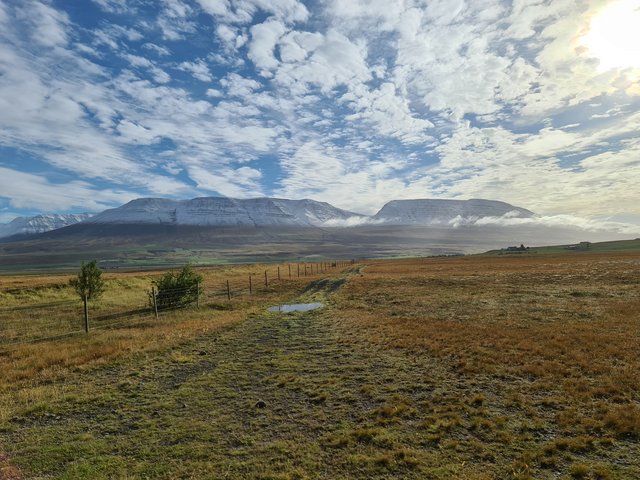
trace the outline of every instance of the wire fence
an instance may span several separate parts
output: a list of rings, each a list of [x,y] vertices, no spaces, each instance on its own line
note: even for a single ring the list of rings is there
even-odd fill
[[[60,339],[96,330],[132,326],[157,320],[160,314],[192,306],[225,302],[267,294],[276,286],[290,280],[311,279],[351,265],[354,261],[323,262],[281,265],[250,273],[244,276],[231,275],[227,278],[208,279],[197,286],[160,290],[153,284],[145,290],[128,292],[124,299],[118,292],[106,292],[99,302],[90,302],[86,318],[82,300],[54,300],[33,304],[24,293],[33,291],[34,287],[0,289],[1,293],[14,295],[12,301],[18,300],[20,304],[0,307],[0,348],[15,346],[23,344]],[[54,288],[60,291],[60,295],[68,295],[65,289],[56,284]],[[47,285],[37,288],[45,289]]]

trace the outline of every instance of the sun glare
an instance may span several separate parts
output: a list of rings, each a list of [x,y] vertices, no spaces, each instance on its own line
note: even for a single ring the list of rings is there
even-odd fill
[[[589,31],[582,39],[582,43],[589,51],[590,55],[600,60],[599,69],[602,71],[617,68],[640,68],[640,0],[618,0],[607,5],[591,19]]]

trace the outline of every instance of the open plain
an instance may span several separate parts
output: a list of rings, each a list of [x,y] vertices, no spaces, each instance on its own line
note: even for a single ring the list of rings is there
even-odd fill
[[[147,315],[66,338],[2,346],[0,362],[0,478],[261,478],[265,479],[368,478],[502,479],[551,478],[615,479],[640,478],[640,253],[623,251],[477,256],[367,261],[273,282],[251,292],[237,292],[230,301],[219,294],[226,279],[239,286],[249,274],[276,267],[249,265],[202,269],[206,293],[200,307],[163,313],[158,321]],[[65,276],[1,277],[0,307],[13,308],[26,302],[55,304],[72,300]],[[98,309],[144,306],[145,290],[158,272],[108,273],[106,295]],[[321,310],[285,314],[265,312],[268,305],[314,300],[326,304]],[[16,339],[18,326],[3,318],[0,335],[10,330]]]

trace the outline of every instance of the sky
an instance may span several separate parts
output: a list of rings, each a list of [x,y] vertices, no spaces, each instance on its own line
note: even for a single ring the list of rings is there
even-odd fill
[[[311,198],[356,212],[373,213],[391,199],[429,198],[502,200],[528,209],[559,223],[578,217],[589,224],[613,222],[640,225],[640,0],[595,1],[557,0],[316,0],[0,0],[0,222],[38,213],[98,212],[140,197],[191,198],[202,196]]]

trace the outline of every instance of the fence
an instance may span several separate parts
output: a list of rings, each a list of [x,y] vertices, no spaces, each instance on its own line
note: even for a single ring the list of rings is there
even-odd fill
[[[197,294],[192,297],[192,301],[183,301],[183,294],[188,293],[188,289],[177,289],[159,292],[154,285],[145,291],[136,291],[122,298],[122,294],[115,295],[107,290],[99,302],[89,302],[87,311],[80,300],[62,300],[43,303],[28,303],[7,307],[0,307],[0,347],[4,347],[26,343],[57,339],[97,330],[157,320],[162,313],[193,305],[198,306],[202,303],[229,302],[236,298],[251,297],[266,293],[276,284],[282,284],[288,280],[299,280],[325,274],[352,265],[355,261],[333,261],[325,262],[285,264],[250,273],[243,277],[237,275],[215,280],[221,280],[197,286]],[[0,290],[1,294],[21,292],[19,288],[12,287]],[[51,289],[66,292],[60,285],[50,285]],[[23,291],[33,291],[34,287],[25,287]]]

